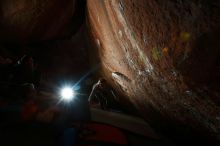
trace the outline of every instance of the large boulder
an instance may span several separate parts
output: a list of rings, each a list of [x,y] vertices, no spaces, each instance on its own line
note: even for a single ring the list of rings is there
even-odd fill
[[[155,1],[141,0],[87,0],[88,25],[91,39],[96,49],[97,60],[101,62],[101,72],[108,81],[131,101],[151,124],[159,127],[168,133],[176,131],[168,128],[172,127],[179,128],[181,132],[189,134],[193,131],[200,135],[193,135],[198,136],[202,141],[201,136],[218,138],[220,130],[220,75],[220,47],[219,38],[220,28],[219,1],[215,0],[211,1],[199,0],[186,1],[178,0],[159,0]],[[167,128],[168,123],[174,124]]]
[[[0,16],[1,17],[0,24],[0,43],[9,43],[26,44],[30,42],[35,42],[53,39],[57,38],[61,38],[71,33],[71,29],[73,20],[73,16],[75,11],[75,0],[67,0],[63,1],[57,0],[0,0],[0,7],[1,11]]]

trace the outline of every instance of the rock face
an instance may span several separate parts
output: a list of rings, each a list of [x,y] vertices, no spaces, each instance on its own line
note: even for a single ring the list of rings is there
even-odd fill
[[[187,135],[193,131],[197,134],[193,138],[198,137],[200,141],[202,136],[218,139],[220,130],[220,50],[219,36],[220,32],[220,4],[219,0],[213,0],[209,2],[206,0],[193,0],[189,1],[177,0],[87,0],[87,22],[90,37],[96,50],[92,52],[92,56],[96,56],[97,61],[101,63],[101,74],[120,92],[137,108],[146,120],[162,131],[175,133],[175,128]],[[0,41],[1,45],[8,44],[21,44],[21,46],[38,42],[47,41],[67,37],[69,39],[34,45],[32,52],[38,56],[42,63],[49,61],[43,66],[52,72],[49,76],[55,72],[71,78],[72,71],[81,74],[87,67],[86,52],[86,47],[84,37],[84,31],[79,32],[78,36],[70,38],[74,31],[79,28],[77,24],[83,19],[83,5],[85,0],[0,0]],[[51,65],[55,60],[62,61],[55,64]],[[79,70],[80,65],[82,67],[80,72]],[[55,74],[53,78],[58,78]]]
[[[0,18],[1,16],[0,25],[0,33],[1,31],[0,38],[1,42],[8,43],[16,43],[23,44],[28,43],[32,41],[42,41],[55,38],[64,36],[71,32],[70,28],[72,24],[73,15],[75,11],[75,0],[67,0],[63,1],[57,0],[0,0],[0,11],[1,9]]]
[[[88,61],[86,55],[87,54],[86,47],[86,43],[84,33],[85,28],[84,24],[85,16],[85,0],[0,0],[0,57],[10,58],[16,60],[26,54],[31,54],[34,58],[43,74],[43,81],[41,82],[41,86],[45,85],[54,86],[58,82],[62,83],[67,81],[69,82],[76,81],[88,70]]]
[[[202,0],[183,1],[181,0],[159,0],[155,1],[139,0],[87,0],[88,27],[97,50],[98,59],[101,63],[101,73],[121,92],[134,104],[148,121],[164,128],[161,119],[171,122],[184,131],[195,131],[204,136],[209,136],[217,138],[220,131],[220,87],[219,83],[220,79],[220,45],[218,36],[220,32],[220,17],[219,13],[220,2],[216,0],[209,2]]]

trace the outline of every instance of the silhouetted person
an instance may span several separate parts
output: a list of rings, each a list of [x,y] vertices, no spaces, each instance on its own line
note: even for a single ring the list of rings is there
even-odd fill
[[[20,59],[17,63],[16,67],[15,67],[13,72],[12,74],[11,81],[14,83],[21,84],[25,84],[29,83],[30,84],[35,84],[33,85],[38,86],[40,81],[40,73],[38,69],[37,68],[36,64],[34,64],[34,61],[32,57],[30,56],[24,56],[24,57]]]
[[[6,73],[7,72],[9,73],[4,77],[6,78],[2,84],[1,86],[6,90],[3,93],[4,96],[11,98],[17,99],[19,100],[25,98],[26,94],[29,91],[26,89],[29,89],[33,87],[35,89],[39,86],[40,78],[40,73],[37,67],[34,63],[33,58],[30,56],[26,56],[26,55],[23,57],[14,64],[11,64],[9,68],[8,66]]]
[[[105,79],[101,78],[98,82],[94,84],[88,100],[90,104],[91,103],[95,103],[93,102],[97,103],[97,101],[100,105],[102,109],[107,109],[114,104],[114,103],[117,99],[117,97],[116,97],[112,88],[107,82]]]

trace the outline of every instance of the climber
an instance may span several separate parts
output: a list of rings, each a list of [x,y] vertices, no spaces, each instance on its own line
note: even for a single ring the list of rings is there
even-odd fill
[[[89,103],[92,104],[99,102],[98,103],[100,104],[101,108],[105,110],[108,109],[113,106],[118,99],[115,94],[112,88],[107,82],[105,79],[101,78],[98,82],[94,84],[92,90],[88,99]]]

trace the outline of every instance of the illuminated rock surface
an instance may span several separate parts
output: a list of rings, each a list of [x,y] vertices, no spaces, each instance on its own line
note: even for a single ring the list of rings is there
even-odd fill
[[[218,36],[220,32],[219,1],[206,2],[201,0],[199,1],[187,1],[171,0],[165,1],[161,0],[157,1],[135,0],[87,0],[88,14],[88,24],[92,39],[97,49],[98,60],[101,62],[101,73],[136,106],[147,120],[168,132],[173,130],[168,128],[164,121],[171,121],[173,127],[179,128],[186,132],[189,131],[195,131],[202,135],[217,137],[220,131],[220,96],[219,92],[220,70],[219,65],[220,49]]]
[[[143,117],[154,127],[160,132],[181,139],[185,142],[185,137],[201,141],[205,138],[209,138],[219,139],[220,125],[220,45],[219,41],[220,27],[220,1],[214,0],[209,2],[205,0],[193,0],[189,1],[175,0],[87,0],[87,22],[88,34],[91,41],[87,45],[84,33],[85,26],[79,27],[84,19],[84,12],[85,8],[78,5],[81,0],[67,0],[63,1],[57,0],[2,0],[0,3],[1,16],[0,25],[0,39],[1,45],[7,49],[7,46],[28,46],[33,54],[35,54],[46,73],[46,78],[59,78],[62,76],[68,76],[68,78],[79,76],[88,68],[88,57],[87,51],[90,52],[91,60],[95,63],[101,63],[101,68],[100,73],[125,97],[122,100],[131,102],[140,112]]]

